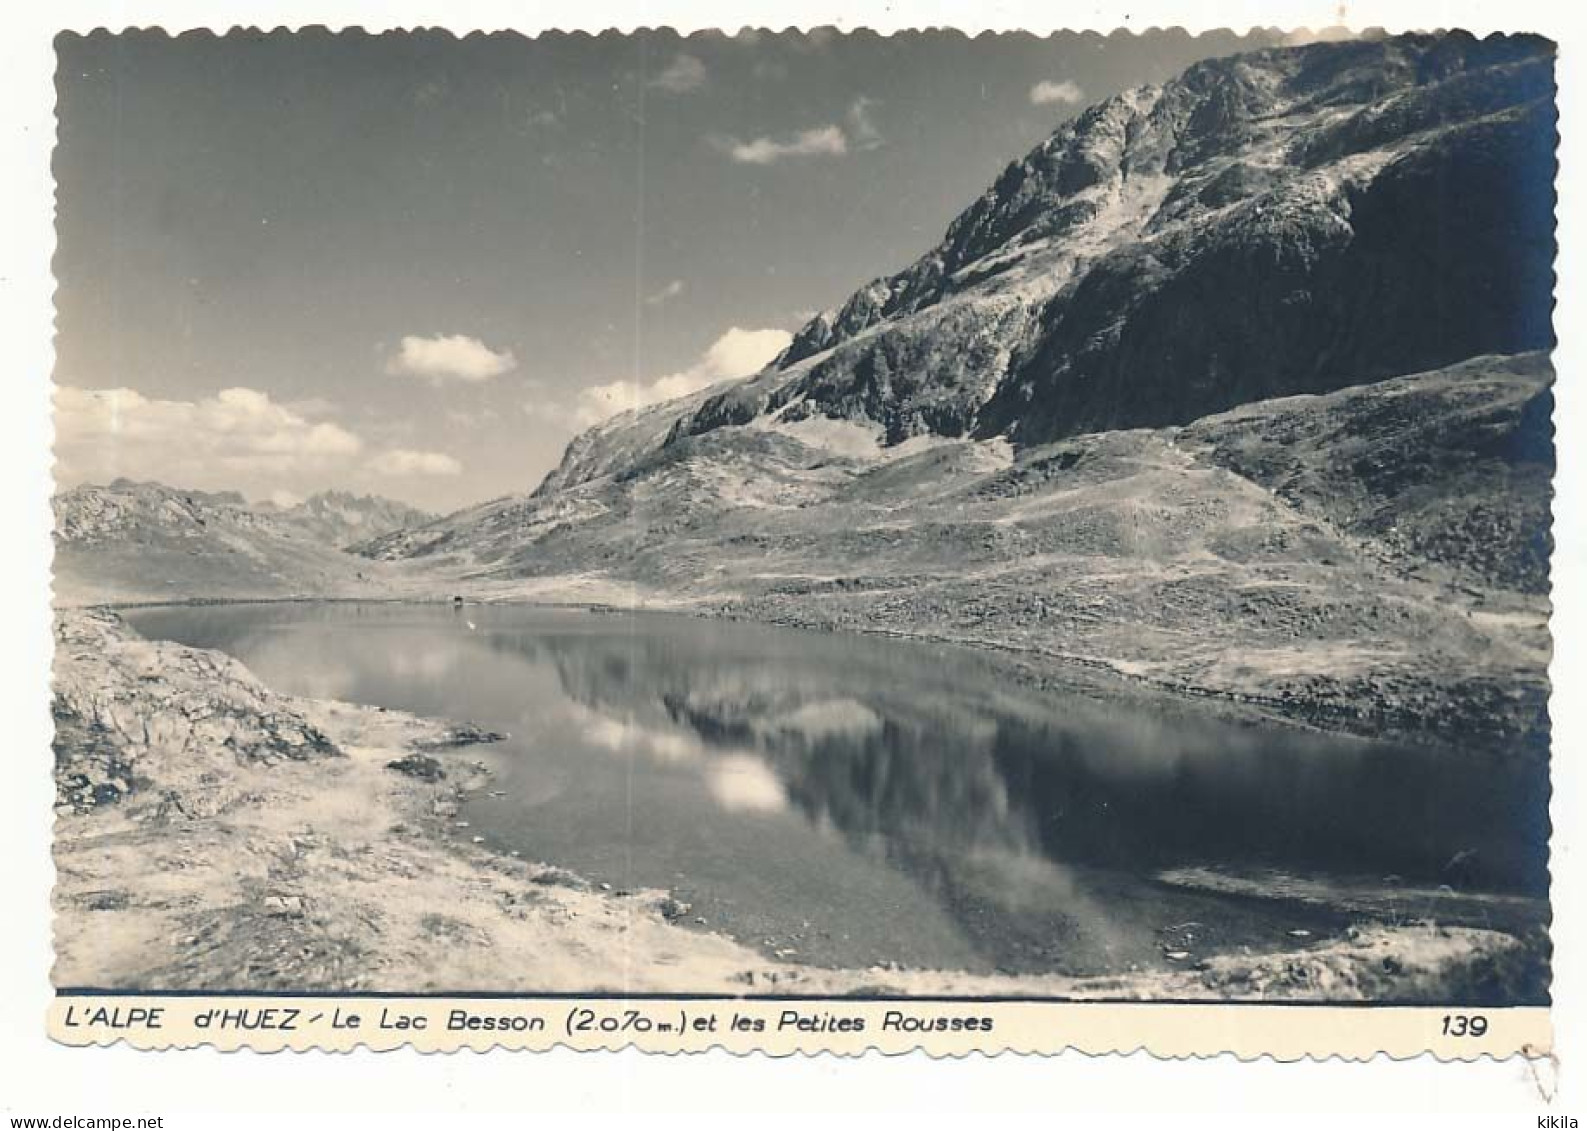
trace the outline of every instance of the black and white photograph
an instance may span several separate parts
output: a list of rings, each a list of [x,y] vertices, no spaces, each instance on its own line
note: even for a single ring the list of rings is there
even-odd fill
[[[1545,1006],[1550,1003],[1550,705],[1556,145],[1555,44],[1542,35],[1422,31],[986,34],[822,30],[543,32],[131,29],[66,32],[56,40],[53,664],[53,987],[62,993],[569,995],[833,1001]]]

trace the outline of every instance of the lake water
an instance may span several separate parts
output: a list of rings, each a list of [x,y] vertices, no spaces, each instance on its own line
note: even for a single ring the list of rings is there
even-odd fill
[[[1546,916],[1547,773],[1533,763],[1216,721],[1184,708],[1027,691],[1007,681],[990,658],[959,649],[675,617],[490,606],[305,603],[139,609],[126,616],[140,633],[233,654],[277,690],[476,722],[511,735],[508,741],[461,752],[492,767],[492,791],[468,800],[462,815],[489,846],[565,867],[616,888],[664,887],[692,906],[687,918],[794,961],[861,967],[885,963],[981,971],[1097,973],[1163,967],[1231,948],[1273,949],[1326,938],[1364,917],[1361,907],[1261,896],[1269,880],[1370,894],[1390,917],[1482,922]],[[1165,880],[1188,868],[1256,882],[1238,895]],[[1440,884],[1461,894],[1429,903]],[[1485,900],[1481,892],[1540,898]]]

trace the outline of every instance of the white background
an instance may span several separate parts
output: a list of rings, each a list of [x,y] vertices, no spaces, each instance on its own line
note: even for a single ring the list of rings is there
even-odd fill
[[[1565,1],[1316,3],[1102,2],[1066,4],[993,0],[889,4],[871,0],[676,0],[670,3],[316,0],[24,4],[0,17],[0,217],[0,554],[4,615],[0,622],[0,910],[0,1116],[166,1116],[166,1127],[321,1125],[411,1127],[443,1125],[433,1112],[471,1113],[477,1125],[524,1126],[523,1120],[488,1116],[525,1110],[706,1111],[912,1111],[923,1125],[962,1110],[1053,1110],[1139,1113],[1119,1124],[1177,1125],[1176,1113],[1320,1113],[1284,1125],[1334,1125],[1337,1111],[1421,1113],[1404,1126],[1533,1127],[1536,1112],[1587,1116],[1587,971],[1577,830],[1582,805],[1581,738],[1587,731],[1587,579],[1584,575],[1583,452],[1587,396],[1576,368],[1583,216],[1584,23]],[[921,1056],[842,1059],[618,1054],[219,1054],[208,1050],[160,1054],[58,1048],[42,1038],[48,994],[51,784],[49,769],[49,555],[52,190],[48,162],[53,139],[52,36],[64,28],[303,26],[550,28],[868,26],[884,31],[929,25],[981,30],[1248,26],[1322,27],[1340,23],[1395,31],[1439,27],[1546,33],[1559,43],[1561,143],[1556,532],[1553,857],[1557,1067],[1512,1061],[1446,1065],[1426,1057],[1399,1063],[1159,1061],[1146,1056],[929,1060]]]

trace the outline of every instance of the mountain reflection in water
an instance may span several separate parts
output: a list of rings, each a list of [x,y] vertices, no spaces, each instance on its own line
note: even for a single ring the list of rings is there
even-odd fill
[[[1297,923],[1321,937],[1349,922],[1338,912],[1173,887],[1159,877],[1174,868],[1329,877],[1410,890],[1453,888],[1535,894],[1545,890],[1546,777],[1541,766],[1209,719],[1185,708],[1024,691],[1009,684],[987,658],[960,650],[661,616],[605,616],[504,606],[470,607],[466,618],[428,606],[266,605],[144,610],[128,618],[144,633],[231,652],[277,688],[471,720],[512,733],[510,742],[474,751],[492,765],[502,797],[475,798],[466,816],[486,841],[625,887],[665,887],[681,894],[708,925],[804,961],[1094,973],[1162,963],[1162,930],[1193,920],[1210,947],[1280,944]]]

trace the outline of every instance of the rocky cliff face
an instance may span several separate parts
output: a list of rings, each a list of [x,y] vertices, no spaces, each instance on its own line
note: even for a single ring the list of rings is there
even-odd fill
[[[1160,165],[1174,183],[1138,241],[1115,249],[1043,309],[1036,338],[974,424],[980,434],[1007,433],[1026,443],[1110,427],[1171,424],[1250,401],[1299,392],[1320,392],[1491,353],[1509,353],[1551,345],[1553,113],[1550,58],[1534,44],[1449,38],[1401,40],[1203,65],[1170,90],[1138,128],[1148,137],[1159,127],[1172,141]]]
[[[1551,46],[1528,36],[1479,40],[1453,33],[1284,49],[1203,62],[1164,87],[1136,89],[1089,109],[1002,173],[984,195],[952,222],[942,242],[900,273],[874,281],[804,326],[770,370],[730,388],[597,430],[576,441],[549,487],[566,487],[633,459],[635,446],[655,446],[756,420],[840,419],[875,426],[888,446],[922,435],[1008,437],[1023,446],[1109,428],[1177,424],[1251,400],[1332,389],[1493,353],[1511,353],[1550,346],[1554,120]]]

